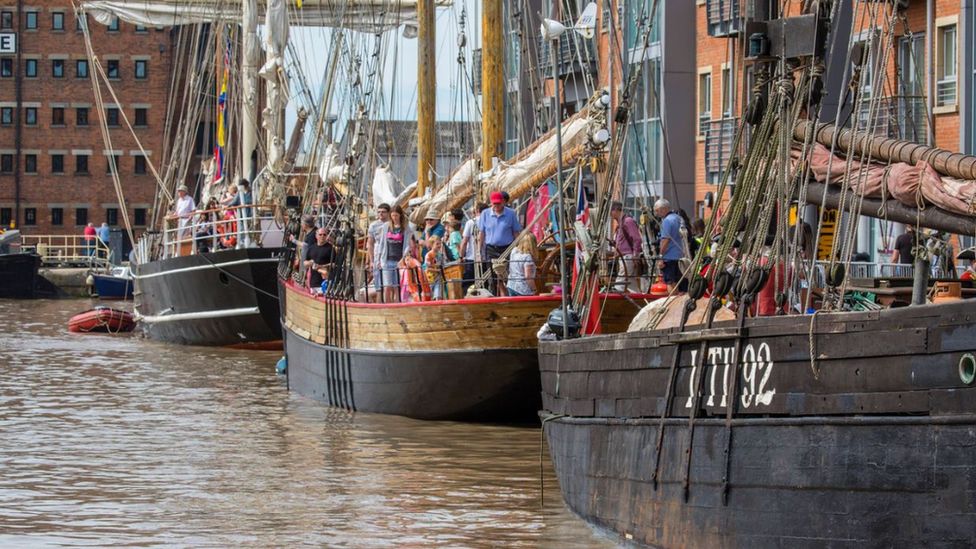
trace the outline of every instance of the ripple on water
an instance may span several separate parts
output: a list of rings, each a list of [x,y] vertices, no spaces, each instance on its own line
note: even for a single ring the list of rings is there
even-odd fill
[[[0,301],[0,318],[6,319],[0,341],[0,546],[107,545],[285,546],[299,543],[354,547],[439,546],[606,547],[614,544],[564,509],[547,455],[544,462],[546,503],[539,504],[539,428],[418,421],[394,417],[346,413],[288,393],[273,371],[278,353],[170,346],[131,336],[79,336],[65,332],[67,318],[91,306],[87,301]]]

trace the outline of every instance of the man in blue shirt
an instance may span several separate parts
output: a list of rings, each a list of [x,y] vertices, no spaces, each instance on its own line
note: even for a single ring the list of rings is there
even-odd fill
[[[486,252],[486,258],[488,262],[500,257],[523,229],[514,210],[506,206],[503,193],[495,191],[490,196],[491,208],[482,211],[478,219],[479,235],[479,244]],[[496,295],[504,295],[505,280],[499,280],[490,262],[488,266],[490,270],[491,278],[488,289]]]
[[[658,261],[658,266],[661,270],[664,281],[671,290],[681,280],[682,274],[678,261],[687,256],[685,238],[682,233],[683,220],[677,213],[671,210],[670,203],[665,199],[660,199],[654,203],[654,214],[662,219],[660,237],[660,255],[662,259]]]

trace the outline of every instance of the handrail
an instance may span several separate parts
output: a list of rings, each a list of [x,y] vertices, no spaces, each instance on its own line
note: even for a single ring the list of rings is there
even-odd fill
[[[253,237],[261,241],[262,221],[275,220],[280,206],[269,204],[244,204],[246,205],[226,206],[211,209],[195,210],[187,214],[169,214],[164,217],[162,235],[163,257],[177,257],[222,249],[246,247],[251,245]],[[260,212],[267,212],[270,210],[272,214],[256,215]]]
[[[77,265],[100,269],[108,269],[111,265],[111,251],[107,243],[97,236],[73,235],[21,235],[22,241],[22,250],[31,249],[40,256],[43,264],[48,265]]]

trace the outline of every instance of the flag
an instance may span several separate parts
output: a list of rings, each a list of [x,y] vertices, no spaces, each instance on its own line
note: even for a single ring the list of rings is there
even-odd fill
[[[221,82],[218,96],[216,130],[216,142],[214,150],[214,162],[215,166],[214,177],[214,181],[220,181],[223,177],[224,163],[225,157],[224,150],[227,134],[226,107],[229,77],[230,57],[230,53],[231,43],[229,37],[225,41],[225,48],[223,58],[223,69]]]

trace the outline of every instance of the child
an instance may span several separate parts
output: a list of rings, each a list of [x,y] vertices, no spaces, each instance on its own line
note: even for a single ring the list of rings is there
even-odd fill
[[[447,247],[449,252],[448,259],[451,261],[457,261],[462,257],[461,252],[462,235],[460,230],[461,226],[459,221],[453,221],[448,224],[448,234]]]
[[[444,288],[443,265],[446,261],[443,243],[440,237],[436,236],[431,236],[428,240],[428,244],[429,250],[425,256],[424,266],[426,275],[431,287],[432,297],[435,300],[442,299],[444,295]]]

